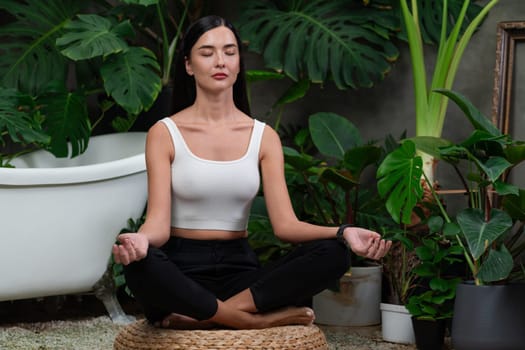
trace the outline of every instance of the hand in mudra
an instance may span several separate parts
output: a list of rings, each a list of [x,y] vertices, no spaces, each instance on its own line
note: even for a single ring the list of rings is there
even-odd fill
[[[385,256],[393,243],[380,238],[382,237],[376,232],[367,229],[356,227],[347,227],[344,231],[343,235],[351,250],[357,255],[371,259],[377,260]]]
[[[116,263],[120,263],[124,265],[128,265],[129,263],[143,259],[147,254],[149,244],[148,240],[146,236],[142,234],[132,233],[126,233],[118,236],[118,240],[120,243],[120,245],[114,244],[112,252]]]

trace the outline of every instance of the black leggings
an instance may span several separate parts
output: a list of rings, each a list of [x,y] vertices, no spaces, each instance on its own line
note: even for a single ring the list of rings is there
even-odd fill
[[[350,267],[350,253],[344,245],[335,239],[319,240],[307,242],[298,245],[287,255],[262,267],[246,239],[219,241],[205,241],[173,237],[161,248],[150,247],[146,258],[128,265],[124,269],[127,285],[143,308],[147,319],[151,322],[159,321],[171,313],[182,314],[200,320],[210,319],[218,309],[217,299],[224,301],[249,287],[258,311],[264,312],[287,306],[308,305],[314,295],[334,284]]]

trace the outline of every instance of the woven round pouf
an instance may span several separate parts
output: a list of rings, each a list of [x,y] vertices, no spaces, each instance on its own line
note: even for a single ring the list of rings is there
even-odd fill
[[[286,350],[290,349],[311,350],[327,350],[328,346],[324,334],[317,326],[285,326],[254,330],[178,330],[164,329],[153,327],[144,320],[139,320],[121,329],[117,335],[114,344],[114,350],[180,350],[184,349],[199,350],[263,350],[279,349]]]

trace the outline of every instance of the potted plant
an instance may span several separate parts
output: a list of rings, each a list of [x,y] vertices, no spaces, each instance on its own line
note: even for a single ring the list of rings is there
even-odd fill
[[[410,50],[414,84],[416,123],[416,137],[437,137],[441,136],[448,101],[447,97],[435,92],[435,88],[450,88],[453,84],[460,61],[466,47],[475,31],[489,11],[498,1],[491,1],[483,7],[464,1],[445,0],[441,6],[434,6],[424,1],[411,1],[409,7],[408,0],[400,0],[403,29],[402,36],[406,36]],[[397,176],[398,186],[394,194],[386,197],[386,205],[394,220],[407,226],[423,226],[422,234],[428,233],[424,226],[430,215],[428,207],[433,206],[432,197],[428,195],[435,185],[434,179],[435,157],[418,148],[421,157],[403,165],[409,167],[411,173],[404,172],[396,175],[391,173],[387,180],[379,180],[378,189],[383,197],[391,189],[386,182]],[[414,260],[413,247],[421,243],[420,237],[412,235],[402,241],[411,242],[411,246],[401,245],[400,261],[391,258],[385,266],[400,266],[401,276],[407,276],[401,285],[396,277],[390,279],[394,290],[410,290],[411,283],[415,278],[413,271],[407,269],[408,261],[404,257],[409,257]],[[423,44],[432,40],[439,44],[431,80],[427,76]],[[396,167],[395,162],[391,157],[387,157],[378,171],[378,176],[381,177],[385,168]],[[389,332],[387,325],[383,324],[383,336],[397,338],[400,332],[396,331]],[[403,305],[397,307],[396,312],[408,312],[404,306],[409,297],[405,294],[404,300],[396,300]],[[435,18],[439,18],[436,30],[429,29]],[[402,147],[396,153],[412,151]],[[427,188],[420,187],[421,182],[425,177],[429,181],[423,181]],[[435,16],[429,14],[430,9],[438,10]],[[415,340],[407,330],[407,339]],[[401,181],[408,178],[412,181]],[[412,267],[418,263],[413,261]],[[413,229],[405,230],[411,233]],[[407,324],[409,318],[405,316]]]
[[[456,286],[462,279],[455,270],[455,264],[460,266],[463,261],[461,248],[454,238],[447,236],[443,218],[439,216],[431,216],[428,221],[428,233],[421,240],[421,244],[414,249],[419,262],[413,271],[417,277],[414,290],[408,299],[405,306],[411,315],[417,349],[422,350],[442,350],[446,329],[452,318]]]
[[[387,227],[393,224],[377,196],[362,183],[362,175],[365,170],[378,162],[383,152],[382,148],[372,142],[365,143],[356,127],[347,119],[339,115],[331,113],[316,113],[309,117],[308,128],[299,131],[294,138],[294,147],[284,147],[287,180],[295,210],[302,219],[326,225],[338,225],[342,223],[350,223],[382,231],[388,231]],[[366,326],[380,323],[379,304],[381,300],[382,284],[382,266],[376,262],[369,261],[352,255],[352,268],[338,282],[333,288],[325,290],[314,297],[313,306],[316,313],[316,322],[324,324],[350,326]]]
[[[519,349],[525,341],[522,331],[525,326],[525,315],[514,311],[524,307],[523,295],[525,283],[512,283],[516,280],[525,281],[525,273],[523,269],[523,254],[525,247],[522,243],[522,233],[525,191],[506,181],[507,172],[525,159],[525,146],[523,142],[514,140],[508,135],[503,134],[463,96],[450,90],[436,90],[452,99],[461,109],[474,127],[472,135],[462,142],[454,143],[441,139],[415,137],[404,141],[399,149],[388,156],[378,170],[380,191],[383,195],[389,193],[390,199],[397,202],[394,207],[403,209],[403,215],[410,212],[413,205],[406,202],[406,197],[392,196],[396,191],[407,192],[405,184],[409,182],[416,188],[421,185],[415,164],[421,164],[421,158],[415,154],[416,147],[439,158],[444,163],[452,165],[464,183],[468,201],[466,208],[458,212],[454,219],[450,217],[445,208],[441,206],[441,212],[447,223],[447,232],[454,237],[460,246],[471,275],[471,280],[457,286],[452,325],[452,341],[455,349]],[[462,174],[459,164],[467,162],[468,176]]]
[[[415,136],[441,137],[448,104],[448,97],[435,92],[436,89],[451,89],[453,85],[461,59],[470,40],[490,10],[497,4],[499,0],[491,0],[484,6],[473,4],[468,0],[444,0],[441,7],[442,13],[437,13],[435,17],[431,16],[427,13],[429,7],[435,7],[439,12],[439,6],[434,6],[425,2],[432,2],[411,0],[409,8],[408,0],[401,0],[400,4],[404,27],[410,50],[414,89],[416,121],[415,126]],[[427,77],[427,66],[425,60],[423,45],[429,34],[424,31],[426,22],[431,22],[440,17],[441,27],[434,32],[439,33],[439,38],[434,38],[439,45],[431,77]],[[421,154],[423,161],[423,171],[433,186],[434,178],[435,161],[432,156],[418,150]],[[461,8],[459,13],[453,15],[453,8]],[[453,26],[449,27],[450,22]]]

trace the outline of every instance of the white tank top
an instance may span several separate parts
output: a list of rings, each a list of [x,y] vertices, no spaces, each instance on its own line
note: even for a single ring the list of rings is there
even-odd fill
[[[171,166],[172,208],[171,225],[176,228],[239,231],[246,230],[252,202],[258,191],[260,183],[259,164],[259,151],[265,123],[255,120],[247,152],[240,159],[229,161],[218,161],[202,159],[191,152],[175,123],[169,117],[161,120],[167,127],[170,133],[175,150],[175,156]]]

